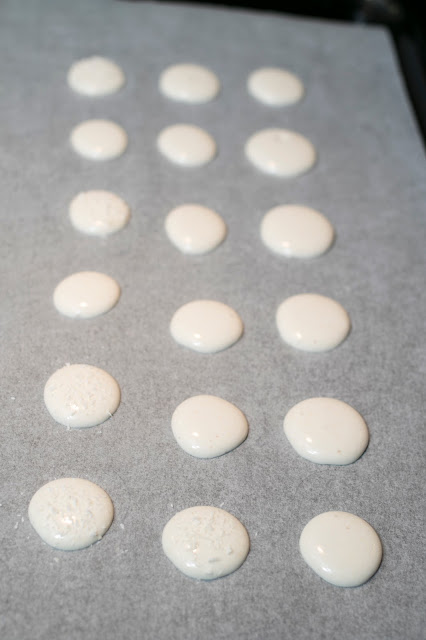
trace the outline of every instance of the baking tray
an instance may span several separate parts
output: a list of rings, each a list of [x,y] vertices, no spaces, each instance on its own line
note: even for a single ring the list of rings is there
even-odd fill
[[[423,320],[425,315],[424,248],[426,185],[423,149],[403,87],[388,34],[381,29],[237,11],[165,4],[39,0],[24,4],[5,1],[0,10],[1,127],[0,168],[1,193],[2,373],[0,549],[1,639],[226,638],[303,638],[411,639],[424,637],[425,543],[422,494],[425,477]],[[251,553],[236,573],[211,583],[194,581],[179,573],[161,552],[161,531],[173,513],[197,503],[224,507],[244,523],[251,537]],[[29,524],[26,507],[35,491],[46,482],[61,476],[85,477],[105,488],[115,503],[115,521],[103,541],[79,553],[58,552],[43,543]],[[358,589],[339,589],[321,580],[304,563],[298,551],[299,532],[314,515],[334,509],[351,511],[366,519],[380,534],[384,549],[383,565],[373,579]],[[366,418],[372,438],[362,459],[347,467],[317,466],[297,456],[283,436],[282,421],[288,409],[303,398],[321,395],[336,397],[354,406]],[[122,388],[122,404],[113,418],[97,428],[69,432],[51,419],[43,404],[43,387],[50,374],[67,362],[92,364],[110,371]],[[178,447],[169,428],[172,411],[184,398],[201,392],[222,396],[244,410],[250,425],[249,439],[232,453],[213,460],[195,460]],[[282,343],[275,327],[275,310],[284,297],[311,291],[335,298],[350,312],[353,329],[339,349],[323,354],[303,353]],[[269,207],[298,202],[322,210],[336,227],[336,243],[329,253],[315,261],[282,260],[262,247],[258,225]],[[213,355],[201,355],[176,345],[167,331],[172,314],[183,303],[200,297],[218,299],[237,309],[245,324],[244,337],[229,350]],[[257,173],[244,158],[244,141],[257,129],[275,126],[291,128],[308,137],[318,149],[318,164],[310,173],[288,181]],[[122,297],[117,307],[103,317],[81,322],[58,315],[51,300],[54,287],[64,276],[85,268],[107,272],[121,283]],[[218,210],[230,229],[226,242],[209,256],[188,258],[171,246],[162,228],[168,210],[190,200]],[[125,198],[133,209],[130,225],[120,233],[105,240],[81,235],[71,227],[66,208],[77,192],[94,188],[108,188]],[[206,168],[185,171],[168,163],[155,150],[156,135],[166,125],[186,121],[206,128],[218,142],[219,156]],[[204,106],[188,106],[165,100],[157,90],[158,75],[168,64],[189,60],[212,67],[222,81],[221,97]],[[94,117],[112,118],[124,126],[131,142],[123,157],[98,164],[76,156],[67,139],[75,123]],[[96,53],[115,59],[125,69],[127,85],[118,95],[100,99],[82,98],[68,90],[65,76],[72,61]],[[302,77],[307,93],[301,104],[274,111],[247,97],[246,77],[254,68],[267,65],[284,66]]]

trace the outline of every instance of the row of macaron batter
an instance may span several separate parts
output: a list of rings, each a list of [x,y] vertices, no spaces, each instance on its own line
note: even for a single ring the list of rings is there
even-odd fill
[[[209,579],[225,575],[241,566],[249,551],[249,537],[243,525],[232,515],[216,507],[197,506],[176,514],[164,528],[163,547],[166,554],[178,568],[192,577]],[[29,509],[30,520],[45,541],[57,548],[74,549],[87,546],[102,537],[113,520],[112,501],[103,490],[87,480],[65,478],[48,483],[35,494]],[[317,573],[334,584],[352,586],[365,582],[378,568],[381,558],[380,540],[372,527],[355,515],[342,512],[331,512],[315,517],[303,530],[300,542],[303,557]],[[284,422],[284,430],[293,447],[304,457],[317,463],[350,464],[362,454],[368,443],[368,429],[362,417],[349,405],[331,398],[311,398],[300,403],[288,412]],[[69,365],[53,374],[45,386],[45,403],[53,418],[70,428],[91,427],[109,418],[120,405],[119,385],[108,373],[90,365]],[[175,411],[172,418],[172,429],[178,443],[192,456],[210,458],[227,453],[243,442],[249,432],[245,415],[230,402],[214,396],[204,395],[186,399]],[[277,310],[276,320],[281,337],[292,346],[310,351],[325,351],[338,346],[350,331],[350,321],[347,312],[334,300],[315,294],[303,294],[286,299]],[[281,205],[266,213],[261,228],[262,239],[271,250],[284,255],[305,258],[315,257],[329,250],[334,238],[333,227],[323,215],[311,208],[298,205]],[[213,353],[229,347],[241,337],[244,325],[236,311],[219,301],[197,300],[182,306],[172,318],[169,330],[177,342],[196,351]],[[252,136],[245,148],[247,158],[261,171],[280,176],[298,175],[312,167],[316,158],[314,147],[302,135],[286,130],[268,129]],[[120,286],[106,274],[83,272],[66,278],[54,291],[54,304],[60,312],[72,317],[89,318],[108,312],[119,300]],[[185,204],[173,210],[166,219],[166,231],[173,244],[185,253],[201,254],[213,250],[226,238],[226,226],[220,215],[201,204]],[[131,211],[121,198],[104,190],[80,193],[70,205],[70,217],[73,225],[83,232],[95,235],[107,235],[124,228]],[[202,166],[213,159],[218,149],[209,134],[191,125],[175,125],[162,131],[157,140],[157,147],[170,161],[183,166]],[[210,70],[196,65],[174,65],[161,74],[160,90],[171,99],[201,104],[217,96],[221,84]],[[71,134],[71,144],[78,153],[91,159],[102,160],[121,155],[127,145],[127,136],[121,127],[109,121],[92,120],[76,127]],[[73,89],[86,95],[106,95],[121,88],[126,80],[117,64],[103,58],[96,57],[80,61],[71,67],[67,80]],[[300,80],[283,69],[260,69],[249,76],[248,91],[263,103],[276,107],[297,102],[305,92]],[[75,531],[70,504],[81,510],[89,505],[90,522]],[[61,514],[60,521],[47,517],[54,509]]]

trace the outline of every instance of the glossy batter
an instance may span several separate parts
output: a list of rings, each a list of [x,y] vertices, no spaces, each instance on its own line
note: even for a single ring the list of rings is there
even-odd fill
[[[224,350],[232,345],[241,337],[243,330],[243,323],[237,312],[227,305],[218,301],[206,300],[197,300],[184,305],[177,310],[170,323],[170,330],[174,339],[180,344],[202,353],[212,353]]]
[[[186,124],[177,124],[168,127],[162,130],[157,139],[157,146],[160,152],[171,162],[180,166],[192,168],[204,166],[213,160],[217,151],[216,143],[210,134],[199,127]]]
[[[248,159],[256,168],[265,173],[279,177],[293,177],[304,173],[313,167],[316,161],[316,152],[311,142],[303,136],[293,131],[282,129],[264,129],[252,135],[248,140],[245,146],[245,153]]]
[[[304,96],[304,88],[302,83],[298,77],[285,69],[273,67],[265,67],[256,70],[249,75],[247,86],[250,95],[264,104],[273,107],[280,107],[296,103]]]
[[[316,294],[299,294],[284,300],[278,308],[276,315],[276,322],[278,330],[283,340],[292,346],[307,351],[318,352],[331,350],[339,345],[347,336],[351,327],[349,315],[339,303],[330,298]]]
[[[225,238],[227,230],[226,225],[221,216],[213,210],[198,204],[186,204],[173,209],[168,215],[165,222],[165,230],[171,242],[181,251],[187,254],[198,255],[207,253],[211,251],[221,244]]]
[[[248,432],[248,425],[244,414],[233,404],[219,397],[210,395],[199,395],[188,398],[177,407],[172,417],[172,431],[179,445],[188,453],[199,458],[212,458],[223,455],[237,447],[246,439]]]
[[[160,91],[167,97],[173,100],[183,102],[194,104],[202,104],[213,100],[219,92],[220,88],[220,84],[216,75],[209,68],[194,64],[179,64],[168,67],[161,75],[159,83]]]
[[[300,551],[305,561],[320,577],[334,585],[344,587],[355,587],[361,585],[371,578],[380,566],[382,555],[382,547],[380,539],[375,530],[363,519],[350,513],[338,511],[331,511],[316,516],[305,526],[300,537]]]
[[[264,244],[273,252],[287,257],[306,258],[315,258],[325,253],[331,247],[334,237],[334,228],[324,215],[311,208],[298,205],[282,205],[269,210],[264,217],[261,224],[261,237]]]
[[[58,284],[54,292],[53,299],[56,309],[62,314],[69,317],[87,319],[98,316],[107,312],[117,304],[120,296],[120,288],[118,284],[114,279],[104,273],[90,272],[78,272],[67,277]]]
[[[307,399],[293,406],[284,419],[284,431],[291,445],[305,459],[321,464],[327,464],[344,465],[353,463],[362,455],[368,445],[369,435],[367,426],[361,415],[349,405],[339,400],[331,398],[320,397]]]

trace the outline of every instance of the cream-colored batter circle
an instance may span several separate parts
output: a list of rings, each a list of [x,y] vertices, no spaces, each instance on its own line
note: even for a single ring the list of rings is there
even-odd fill
[[[354,587],[362,585],[374,575],[379,568],[382,558],[382,547],[380,539],[373,527],[360,517],[350,513],[338,511],[334,511],[321,514],[315,517],[305,526],[300,537],[300,551],[305,561],[320,577],[334,585],[344,587]]]
[[[160,152],[171,162],[180,166],[193,168],[203,166],[212,161],[216,154],[217,150],[216,143],[210,134],[197,126],[185,124],[176,124],[163,129],[160,133],[157,139],[157,146]]]
[[[121,68],[113,61],[100,56],[93,56],[76,61],[70,68],[67,77],[68,84],[71,88],[78,93],[92,97],[103,96],[115,93],[125,84],[125,76]]]
[[[211,251],[221,244],[225,238],[227,230],[226,225],[221,216],[211,209],[201,205],[195,204],[184,204],[172,210],[168,215],[165,222],[165,229],[168,237],[172,243],[181,251],[187,254],[198,255],[207,253]]]
[[[102,161],[115,158],[121,156],[127,147],[128,139],[126,132],[121,126],[112,121],[100,119],[94,119],[85,121],[76,126],[71,132],[70,141],[73,148],[78,154],[89,159]]]
[[[91,545],[101,539],[112,523],[114,512],[112,501],[106,492],[97,485],[87,480],[78,478],[62,478],[50,482],[41,487],[34,495],[30,502],[28,512],[29,519],[33,527],[40,537],[48,544],[57,549],[69,551],[82,549]]]
[[[306,258],[313,258],[324,254],[332,245],[334,238],[334,228],[324,215],[311,208],[298,205],[282,205],[269,210],[264,217],[261,224],[261,237],[263,242],[271,251],[287,257]]]
[[[279,177],[293,177],[304,173],[313,167],[316,161],[316,152],[314,147],[308,139],[296,132],[284,129],[264,129],[252,135],[245,144],[245,153],[250,162],[258,169],[265,173]]]
[[[194,104],[202,104],[213,100],[219,92],[220,88],[220,84],[216,75],[209,69],[203,66],[192,64],[178,64],[169,67],[164,70],[160,76],[159,85],[160,91],[167,97],[172,100]]]
[[[92,191],[82,192],[75,196],[71,202],[69,208],[69,214],[72,225],[82,233],[103,237],[110,235],[119,231],[125,227],[129,220],[130,216],[130,209],[128,205],[122,198],[111,192],[103,190],[90,190]]]
[[[115,379],[107,372],[94,366],[83,364],[75,364],[66,366],[56,371],[47,381],[44,391],[44,399],[46,407],[55,421],[69,428],[88,428],[102,423],[111,417],[117,409],[120,403],[120,388]]]
[[[285,434],[295,451],[304,458],[313,462],[320,464],[346,465],[355,462],[364,452],[368,444],[369,436],[367,425],[361,415],[349,405],[335,398],[318,397],[304,400],[291,408],[285,417],[283,426]]]
[[[239,520],[229,513],[221,509],[209,506],[196,506],[179,512],[171,518],[164,528],[162,536],[162,542],[164,553],[175,566],[187,576],[201,580],[210,580],[228,575],[240,567],[247,557],[250,546],[249,536],[245,528]]]
[[[304,88],[302,83],[298,77],[285,69],[273,67],[265,67],[256,70],[250,74],[247,84],[249,94],[256,99],[264,104],[274,107],[280,107],[296,103],[304,96]]]
[[[210,395],[199,395],[188,398],[177,407],[173,414],[171,424],[173,433],[178,443],[187,453],[199,458],[213,458],[224,454],[236,448],[246,439],[248,432],[247,420],[241,410],[231,403],[219,397]]]
[[[170,332],[177,343],[202,353],[212,353],[221,351],[233,345],[241,336],[243,332],[243,323],[237,312],[226,304],[217,301],[207,300],[196,300],[182,306],[175,313],[170,324]]]
[[[102,273],[88,271],[75,273],[67,277],[59,283],[55,289],[53,296],[54,305],[59,312],[64,315],[73,318],[79,318],[86,319],[95,317],[105,313],[112,309],[118,302],[120,295],[120,288],[118,284],[114,279],[107,275]]]
[[[278,308],[276,315],[276,322],[278,330],[283,340],[290,345],[299,349],[314,352],[328,351],[338,346],[348,335],[351,325],[349,316],[345,309],[337,302],[330,298],[316,294],[299,294],[284,300]]]

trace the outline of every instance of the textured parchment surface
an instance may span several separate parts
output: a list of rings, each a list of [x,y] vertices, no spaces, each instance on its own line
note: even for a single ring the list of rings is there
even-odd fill
[[[1,417],[0,426],[0,636],[3,640],[230,639],[418,639],[424,637],[424,456],[423,357],[425,302],[425,159],[388,36],[382,30],[250,13],[179,6],[87,0],[34,0],[26,3],[4,0],[0,8]],[[251,552],[241,570],[212,584],[193,581],[180,574],[161,552],[161,528],[175,512],[195,504],[222,506],[243,521],[251,536]],[[61,476],[81,476],[97,483],[111,495],[116,509],[114,525],[100,543],[79,553],[58,552],[43,544],[27,520],[27,506],[34,492],[45,482]],[[362,588],[344,590],[323,582],[304,563],[298,551],[299,532],[314,515],[335,508],[363,516],[380,533],[384,548],[383,564],[374,578]],[[363,458],[349,467],[316,466],[298,457],[283,436],[282,421],[287,410],[298,401],[314,395],[334,396],[353,405],[366,418],[372,438]],[[43,404],[43,387],[50,374],[67,362],[92,364],[106,369],[120,382],[123,402],[113,418],[98,428],[71,432],[52,421]],[[197,393],[217,394],[238,405],[248,417],[251,434],[235,452],[213,460],[194,460],[176,445],[170,427],[171,413],[184,398]],[[301,353],[281,343],[274,324],[275,309],[286,296],[313,291],[336,298],[350,313],[354,330],[342,346],[326,354]],[[318,208],[336,225],[337,240],[330,253],[315,261],[280,260],[261,245],[258,223],[269,207],[297,202]],[[218,299],[236,308],[245,322],[245,336],[236,346],[208,357],[177,346],[168,333],[169,320],[179,305],[199,297]],[[243,143],[255,130],[270,126],[285,126],[306,135],[318,149],[319,163],[308,175],[281,181],[258,173],[243,157]],[[115,276],[123,288],[119,305],[103,317],[81,322],[59,316],[51,301],[54,286],[67,274],[88,268]],[[222,214],[230,230],[226,242],[210,256],[186,258],[170,245],[162,228],[170,208],[190,201],[213,207]],[[67,214],[68,203],[77,192],[93,188],[110,188],[130,202],[133,216],[126,230],[106,240],[86,237],[71,228]],[[171,165],[156,152],[155,139],[162,126],[186,121],[206,128],[218,141],[219,157],[206,168],[186,171]],[[179,60],[210,65],[223,82],[220,98],[197,108],[167,101],[156,89],[160,71]],[[74,124],[92,117],[113,118],[129,133],[130,145],[123,158],[101,164],[82,159],[71,150],[67,137]],[[95,53],[113,58],[124,68],[128,84],[119,94],[101,99],[81,98],[66,87],[66,73],[73,60]],[[275,111],[248,98],[245,85],[248,72],[261,65],[285,66],[302,77],[308,91],[301,104]]]

